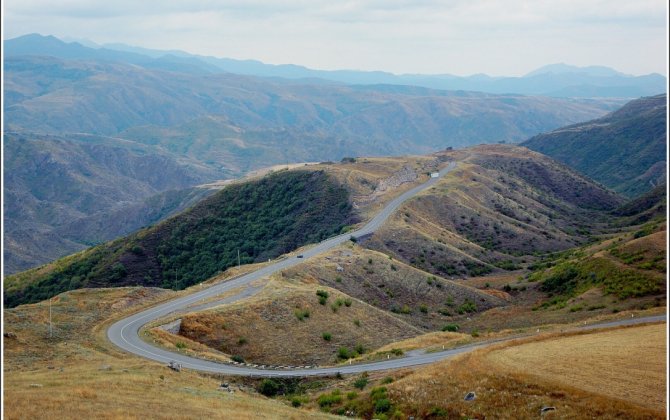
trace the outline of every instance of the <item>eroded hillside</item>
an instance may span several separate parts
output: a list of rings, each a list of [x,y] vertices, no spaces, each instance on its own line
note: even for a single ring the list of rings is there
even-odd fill
[[[605,210],[613,209],[622,202],[621,198],[564,166],[541,155],[520,147],[499,145],[478,147],[443,154],[443,159],[456,159],[459,163],[458,167],[431,189],[405,204],[382,229],[366,242],[366,246],[389,254],[416,267],[442,276],[461,277],[486,274],[495,271],[520,269],[534,254],[552,252],[576,246],[588,240],[589,236],[605,228],[608,216]]]

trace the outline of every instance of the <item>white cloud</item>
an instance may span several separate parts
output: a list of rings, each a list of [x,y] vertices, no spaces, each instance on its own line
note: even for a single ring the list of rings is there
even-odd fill
[[[580,65],[603,64],[631,73],[666,72],[667,52],[666,24],[667,4],[664,0],[534,0],[369,0],[365,1],[299,0],[280,1],[260,0],[243,1],[221,0],[163,1],[9,0],[5,3],[5,37],[11,37],[30,32],[90,39],[97,42],[120,42],[153,48],[178,49],[209,55],[249,58],[275,63],[295,63],[317,68],[339,68],[378,69],[396,72],[469,74],[483,72],[496,75],[522,74],[546,63],[563,62]]]

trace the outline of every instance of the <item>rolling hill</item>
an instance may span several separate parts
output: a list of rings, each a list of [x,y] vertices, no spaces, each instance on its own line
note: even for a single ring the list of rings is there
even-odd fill
[[[63,291],[84,287],[114,287],[130,285],[159,286],[180,289],[206,280],[229,267],[242,263],[261,262],[291,251],[307,243],[312,243],[341,232],[344,227],[355,221],[348,198],[348,192],[322,171],[289,171],[268,176],[256,181],[230,186],[200,202],[190,209],[152,227],[146,228],[126,237],[94,247],[46,265],[5,278],[4,303],[9,306],[38,301]]]
[[[106,51],[62,45],[50,38],[48,50],[63,57],[25,55],[36,50],[16,47],[4,60],[4,118],[8,141],[4,156],[5,168],[14,168],[7,179],[6,190],[15,208],[6,213],[5,267],[8,273],[42,264],[91,244],[118,237],[172,212],[147,206],[146,200],[155,195],[221,179],[241,176],[251,170],[288,162],[337,161],[347,156],[402,155],[409,153],[428,153],[448,147],[464,147],[476,143],[520,141],[540,132],[603,115],[617,105],[619,100],[565,99],[445,91],[398,85],[350,86],[332,83],[284,80],[148,65],[154,58],[128,53],[108,55]],[[128,221],[111,228],[94,227],[84,220],[108,220],[113,216]],[[65,173],[61,178],[47,162],[55,158]],[[189,201],[174,204],[172,210],[183,208]],[[164,177],[157,177],[157,167],[164,168]],[[145,169],[132,168],[141,162]],[[54,192],[43,196],[45,188]]]
[[[235,147],[249,150],[248,144],[263,142],[262,138],[268,137],[273,141],[263,147],[282,150],[276,143],[283,140],[282,146],[290,148],[281,154],[291,156],[300,149],[334,144],[319,153],[317,148],[310,151],[313,160],[336,159],[353,154],[402,154],[416,148],[427,152],[446,145],[465,146],[483,142],[518,141],[540,132],[602,115],[616,106],[617,101],[580,100],[462,92],[387,86],[353,86],[287,81],[229,74],[198,75],[145,68],[122,62],[67,60],[41,56],[7,57],[5,64],[5,112],[6,128],[11,131],[23,130],[53,134],[73,132],[125,137],[124,130],[134,130],[129,139],[157,143],[151,131],[162,130],[161,136],[176,137],[190,135],[169,146],[191,153],[195,140],[201,149],[220,143],[235,156]],[[203,130],[213,123],[216,134]]]
[[[5,301],[9,306],[42,299],[55,292],[86,286],[91,287],[133,285],[137,284],[181,288],[202,281],[237,263],[237,250],[245,263],[264,261],[341,231],[361,217],[367,217],[385,200],[420,180],[431,166],[457,159],[461,165],[432,190],[406,203],[387,225],[365,242],[366,246],[383,251],[426,272],[442,276],[463,276],[515,269],[525,256],[566,249],[582,243],[612,216],[606,212],[622,203],[621,198],[547,158],[519,147],[498,145],[447,152],[432,156],[400,159],[382,165],[373,158],[349,163],[313,165],[300,170],[284,171],[249,182],[231,185],[205,199],[192,208],[157,225],[44,266],[8,277],[5,286]]]
[[[535,254],[549,253],[574,247],[589,240],[590,236],[606,228],[611,217],[608,212],[623,203],[623,199],[567,167],[542,155],[517,146],[489,145],[449,152],[445,155],[461,162],[458,169],[453,171],[434,188],[404,204],[388,223],[364,244],[425,271],[450,278],[458,278],[519,269]]]
[[[573,125],[535,136],[520,144],[526,147],[547,155],[576,169],[599,182],[629,197],[634,197],[652,189],[658,185],[666,183],[667,119],[667,94],[633,100],[620,109],[599,119]]]

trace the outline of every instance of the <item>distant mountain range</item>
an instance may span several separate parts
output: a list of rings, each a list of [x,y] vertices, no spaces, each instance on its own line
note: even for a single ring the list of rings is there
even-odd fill
[[[620,109],[599,119],[573,125],[535,136],[521,144],[531,149],[543,153],[576,169],[616,191],[630,197],[634,197],[665,183],[667,178],[667,164],[666,160],[667,144],[667,94],[633,100]]]
[[[620,98],[559,98],[430,89],[426,87],[395,84],[358,85],[311,78],[296,80],[235,74],[221,71],[221,63],[247,63],[191,56],[180,52],[163,53],[128,47],[93,48],[48,37],[30,35],[5,42],[4,83],[5,167],[5,270],[12,272],[43,263],[152,223],[192,203],[208,191],[192,188],[201,183],[239,176],[251,170],[287,162],[336,161],[348,156],[371,156],[428,153],[449,147],[464,147],[480,143],[517,142],[546,131],[600,117],[626,103]],[[600,68],[586,68],[593,77],[628,77]],[[548,66],[540,74],[565,71],[565,66]],[[251,63],[267,69],[286,67]],[[377,73],[352,72],[367,77]],[[492,78],[474,75],[473,80]]]
[[[149,69],[156,69],[204,74],[214,74],[224,72],[264,77],[310,80],[312,84],[320,81],[350,84],[381,84],[418,86],[433,89],[478,91],[486,93],[536,95],[559,97],[614,97],[633,98],[658,94],[666,91],[666,77],[659,74],[636,76],[627,75],[603,66],[578,67],[562,64],[548,65],[520,77],[493,77],[483,74],[461,77],[448,74],[429,75],[413,74],[398,75],[381,71],[332,70],[316,70],[293,64],[272,65],[253,60],[239,60],[196,55],[174,50],[166,51],[154,50],[119,44],[108,44],[101,46],[87,42],[88,47],[76,42],[66,43],[52,36],[32,34],[4,41],[5,58],[21,55],[47,55],[65,59],[117,61],[139,65]]]

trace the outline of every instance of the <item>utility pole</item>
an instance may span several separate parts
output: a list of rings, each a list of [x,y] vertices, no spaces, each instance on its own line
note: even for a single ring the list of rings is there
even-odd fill
[[[52,331],[53,333],[52,326],[52,297],[50,297],[49,300],[49,338],[52,338]]]

